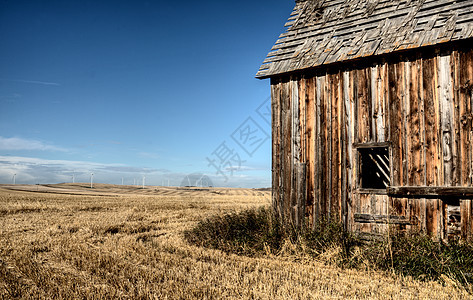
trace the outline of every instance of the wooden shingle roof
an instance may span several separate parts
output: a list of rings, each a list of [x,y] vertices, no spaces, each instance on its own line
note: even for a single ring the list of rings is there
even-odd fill
[[[389,53],[401,50],[472,38],[473,34],[473,0],[314,0],[297,1],[294,9],[286,25],[287,31],[281,34],[255,77],[262,78],[353,59]]]

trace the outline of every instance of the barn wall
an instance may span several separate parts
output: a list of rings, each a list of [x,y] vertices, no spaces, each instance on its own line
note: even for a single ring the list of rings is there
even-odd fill
[[[393,198],[384,192],[363,191],[358,188],[357,146],[373,143],[386,143],[390,145],[391,169],[391,186],[407,187],[414,186],[473,186],[473,51],[458,49],[442,53],[437,52],[406,55],[400,58],[381,59],[336,69],[327,69],[271,79],[273,131],[273,205],[279,216],[287,222],[298,226],[307,221],[311,224],[321,218],[334,218],[344,223],[348,229],[368,233],[381,233],[386,229],[385,218],[394,218],[397,225],[402,229],[419,228],[442,239],[460,229],[464,237],[473,235],[472,200],[434,197],[418,198],[397,196]],[[454,224],[456,215],[461,216],[461,224]],[[377,219],[363,220],[367,215],[377,216]]]

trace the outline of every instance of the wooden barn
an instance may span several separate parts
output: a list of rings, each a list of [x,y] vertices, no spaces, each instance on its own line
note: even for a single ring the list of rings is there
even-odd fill
[[[390,226],[403,230],[421,230],[443,240],[456,236],[472,238],[473,231],[473,0],[307,0],[297,2],[284,31],[276,42],[255,77],[262,79],[270,77],[272,101],[272,180],[274,209],[281,219],[295,227],[313,223],[322,218],[335,218],[343,223],[347,229],[371,236],[381,234]]]

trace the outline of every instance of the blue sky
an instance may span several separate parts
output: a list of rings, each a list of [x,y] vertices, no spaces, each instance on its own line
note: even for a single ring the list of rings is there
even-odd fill
[[[0,183],[11,183],[14,175],[17,183],[52,183],[73,181],[86,183],[94,172],[94,182],[125,184],[142,183],[143,176],[147,185],[179,185],[186,175],[196,173],[208,175],[216,186],[246,187],[269,187],[271,180],[271,159],[270,126],[267,113],[270,93],[269,81],[254,79],[255,73],[279,35],[294,5],[294,1],[66,1],[0,0],[0,158]]]

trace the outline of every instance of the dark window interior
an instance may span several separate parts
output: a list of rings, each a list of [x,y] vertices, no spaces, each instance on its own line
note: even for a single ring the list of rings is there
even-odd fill
[[[361,188],[372,189],[385,189],[390,183],[390,168],[389,151],[388,147],[370,147],[368,148],[358,148],[359,155],[360,177],[359,175],[360,185]]]

